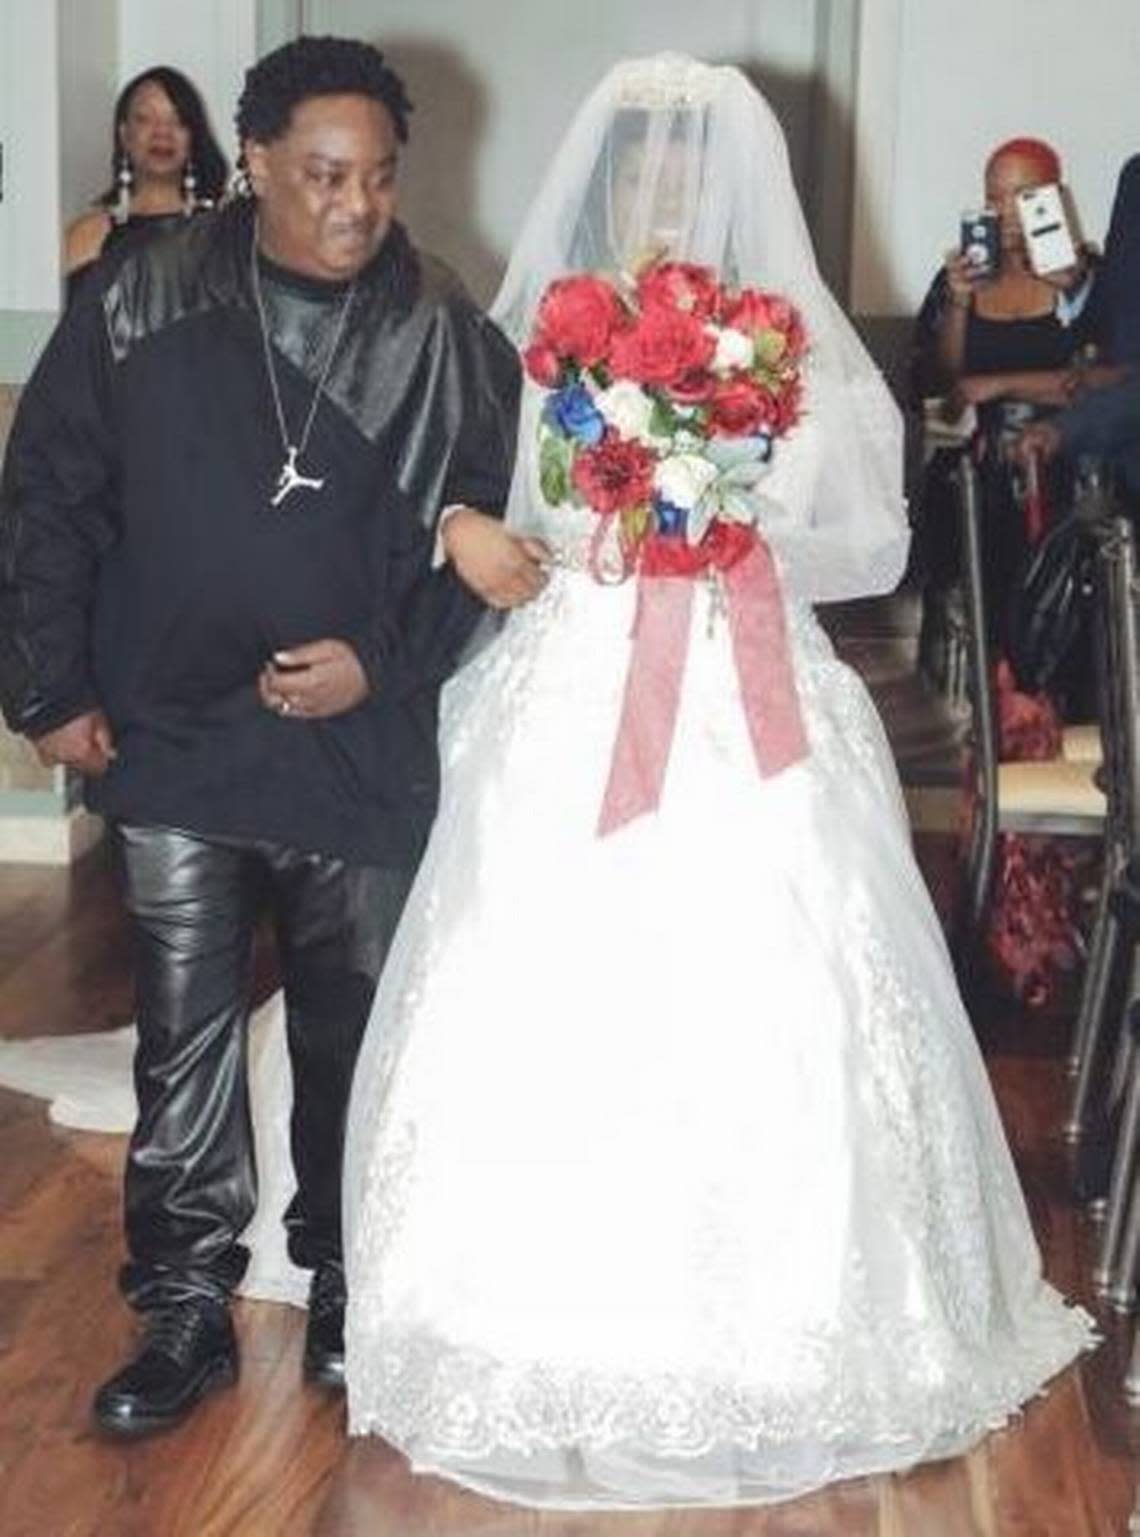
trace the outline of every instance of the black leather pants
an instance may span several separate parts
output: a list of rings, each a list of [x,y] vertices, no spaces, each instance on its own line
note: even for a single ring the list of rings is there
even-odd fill
[[[251,999],[253,938],[259,914],[268,906],[275,925],[284,979],[288,1046],[294,1081],[291,1139],[298,1191],[285,1215],[290,1257],[308,1269],[341,1253],[341,1160],[350,1081],[375,986],[411,880],[409,871],[360,866],[259,841],[203,837],[165,828],[120,824],[116,829],[126,901],[136,935],[139,1044],[134,1068],[139,1117],[130,1144],[125,1180],[126,1235],[130,1259],[121,1272],[121,1288],[133,1306],[144,1309],[197,1296],[227,1297],[241,1279],[249,1255],[238,1240],[256,1207],[257,1185],[246,1071],[246,1029]]]

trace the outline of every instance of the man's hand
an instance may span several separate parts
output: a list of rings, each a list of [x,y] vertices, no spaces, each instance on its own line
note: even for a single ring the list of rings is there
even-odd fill
[[[306,643],[276,652],[260,673],[258,683],[260,697],[266,707],[283,716],[310,719],[330,718],[345,713],[363,702],[369,692],[368,680],[357,654],[346,641],[331,638]]]
[[[1050,422],[1045,421],[1032,424],[1025,428],[1011,446],[1010,454],[1019,463],[1027,466],[1032,459],[1039,459],[1046,462],[1055,456],[1061,446],[1062,441],[1060,432],[1056,426]]]
[[[501,610],[521,606],[536,597],[548,581],[544,563],[549,561],[549,551],[541,540],[519,536],[507,530],[500,520],[463,506],[454,511],[445,524],[442,535],[443,548],[461,580],[490,607]]]
[[[41,763],[46,767],[61,766],[72,769],[88,777],[102,777],[116,756],[112,732],[107,718],[101,710],[94,710],[74,718],[57,728],[33,739],[33,745]]]

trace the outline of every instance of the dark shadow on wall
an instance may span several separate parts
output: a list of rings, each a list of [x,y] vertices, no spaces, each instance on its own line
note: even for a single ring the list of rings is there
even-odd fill
[[[415,108],[400,174],[399,214],[417,244],[454,267],[478,302],[485,304],[494,296],[508,256],[479,225],[478,171],[488,109],[488,90],[457,50],[428,37],[386,35],[378,45],[405,82]]]
[[[850,285],[854,227],[861,214],[856,173],[854,125],[846,105],[835,93],[821,72],[798,76],[772,69],[760,61],[750,60],[739,64],[768,102],[784,127],[793,175],[814,245],[821,273],[841,306],[851,314]],[[900,401],[904,396],[910,329],[909,315],[869,316],[851,315],[870,350]],[[875,230],[869,259],[878,271],[890,265],[883,231]]]

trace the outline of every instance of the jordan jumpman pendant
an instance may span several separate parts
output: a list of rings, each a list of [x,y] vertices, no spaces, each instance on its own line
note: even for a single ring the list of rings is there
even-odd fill
[[[318,491],[322,489],[325,482],[324,477],[317,478],[304,475],[297,467],[298,447],[289,444],[287,451],[287,456],[279,474],[271,501],[272,507],[279,507],[290,493],[296,489],[310,489]]]

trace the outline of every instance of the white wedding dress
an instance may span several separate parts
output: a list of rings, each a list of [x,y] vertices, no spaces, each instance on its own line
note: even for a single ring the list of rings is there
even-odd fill
[[[443,729],[444,797],[433,837],[384,974],[355,1079],[346,1174],[349,1429],[381,1434],[415,1465],[508,1500],[560,1506],[759,1502],[961,1451],[1004,1420],[1090,1341],[1090,1320],[1045,1284],[1022,1196],[934,910],[915,863],[891,754],[869,697],[804,606],[788,605],[790,643],[811,756],[772,778],[760,779],[746,728],[726,625],[697,608],[661,809],[602,839],[594,834],[618,719],[635,604],[634,584],[605,588],[574,566],[582,531],[552,516],[543,531],[570,564],[448,688]],[[787,510],[810,493],[818,448],[809,424],[781,447],[769,492]]]

